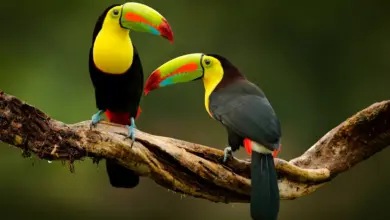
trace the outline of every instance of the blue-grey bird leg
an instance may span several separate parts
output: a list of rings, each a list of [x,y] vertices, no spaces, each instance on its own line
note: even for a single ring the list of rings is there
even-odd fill
[[[91,123],[90,126],[93,127],[97,125],[101,120],[101,116],[104,112],[104,110],[99,110],[98,112],[93,115],[91,119]]]
[[[231,147],[229,146],[225,148],[224,151],[223,163],[225,163],[229,157],[233,157],[233,151]]]
[[[126,125],[127,130],[128,128],[128,133],[127,138],[131,138],[132,140],[131,147],[132,147],[135,141],[136,136],[135,134],[136,126],[134,117],[132,117],[130,119],[131,121],[131,125]]]
[[[228,148],[227,146],[224,150],[224,154],[223,163],[225,163],[229,157],[233,157],[233,152],[238,151],[243,142],[243,138],[238,135],[233,131],[230,128],[226,127],[228,135]]]

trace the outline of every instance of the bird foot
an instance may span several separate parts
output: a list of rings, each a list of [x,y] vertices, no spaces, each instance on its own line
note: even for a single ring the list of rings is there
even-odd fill
[[[90,128],[94,127],[101,121],[101,117],[100,117],[103,112],[104,112],[103,110],[99,110],[97,113],[92,116],[91,121]]]
[[[127,138],[131,138],[132,140],[131,147],[132,147],[135,141],[135,136],[136,138],[135,131],[136,127],[133,116],[131,119],[131,125],[126,125],[127,130],[128,128],[128,133]]]
[[[229,157],[233,157],[233,152],[231,147],[229,146],[230,147],[226,147],[224,150],[224,154],[223,163],[225,163]]]

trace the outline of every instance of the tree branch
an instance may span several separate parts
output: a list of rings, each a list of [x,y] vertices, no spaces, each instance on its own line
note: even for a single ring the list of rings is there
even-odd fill
[[[72,169],[73,161],[89,157],[96,159],[107,158],[115,159],[123,165],[136,171],[139,175],[147,176],[163,187],[182,193],[216,202],[250,202],[250,162],[236,159],[229,159],[226,164],[222,164],[223,151],[193,143],[166,137],[156,136],[137,130],[137,142],[130,148],[131,141],[124,138],[127,130],[122,126],[105,122],[100,123],[96,128],[90,129],[89,125],[90,121],[86,121],[71,125],[66,124],[52,119],[36,108],[27,104],[12,96],[5,94],[0,89],[0,140],[22,149],[27,156],[33,151],[40,159],[69,161]],[[339,174],[346,171],[358,163],[366,159],[390,145],[390,100],[374,104],[356,114],[330,131],[302,155],[288,162],[276,157],[275,162],[279,177],[279,184],[281,199],[292,199],[309,194],[329,181]]]

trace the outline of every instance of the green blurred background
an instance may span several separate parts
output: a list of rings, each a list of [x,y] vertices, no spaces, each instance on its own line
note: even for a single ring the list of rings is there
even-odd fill
[[[266,92],[282,123],[283,135],[283,149],[279,157],[290,159],[298,156],[329,130],[351,115],[375,102],[390,98],[388,83],[390,79],[390,24],[389,1],[298,1],[244,0],[238,1],[145,0],[144,2],[162,13],[169,20],[175,35],[175,45],[161,38],[143,33],[133,33],[132,38],[140,53],[146,77],[158,66],[167,60],[185,53],[200,52],[218,53],[227,57]],[[88,55],[93,27],[98,16],[110,4],[124,2],[103,0],[99,1],[86,0],[25,1],[8,1],[1,4],[0,35],[1,59],[0,88],[43,110],[56,119],[71,123],[89,119],[96,110],[93,89],[88,72]],[[133,190],[114,189],[109,186],[103,162],[97,167],[89,159],[75,163],[76,172],[72,175],[67,167],[58,162],[49,163],[35,159],[22,159],[20,151],[5,144],[0,144],[0,188],[0,219],[33,218],[53,219],[186,219],[190,220],[211,219],[232,220],[249,218],[249,204],[218,204],[173,193],[142,177],[140,186]],[[388,174],[390,151],[385,150],[338,177],[315,193],[293,201],[281,201],[280,219],[331,219],[335,220],[356,219],[390,219],[389,205],[390,201],[390,178]],[[192,141],[222,149],[226,144],[225,129],[207,115],[203,105],[203,86],[200,82],[166,88],[151,94],[142,101],[143,113],[137,123],[139,129],[152,133]],[[242,149],[236,156],[247,157]]]

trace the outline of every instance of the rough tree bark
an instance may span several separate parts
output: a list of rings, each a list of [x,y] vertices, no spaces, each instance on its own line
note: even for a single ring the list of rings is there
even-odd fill
[[[0,91],[0,140],[24,150],[25,154],[35,153],[40,159],[69,161],[71,168],[74,160],[79,160],[85,157],[90,157],[96,160],[104,158],[116,159],[121,164],[136,171],[140,175],[149,177],[163,187],[182,193],[216,202],[250,202],[250,162],[236,159],[229,159],[226,164],[220,163],[224,154],[221,150],[171,138],[152,135],[138,130],[136,143],[130,148],[131,141],[124,138],[127,130],[122,126],[105,122],[100,123],[96,128],[90,129],[89,121],[68,125],[51,118],[36,108]],[[372,105],[354,115],[330,131],[309,149],[300,156],[288,162],[278,158],[274,158],[279,177],[279,184],[281,199],[292,199],[309,194],[329,181],[339,174],[346,171],[358,163],[366,159],[390,145],[390,99]]]

